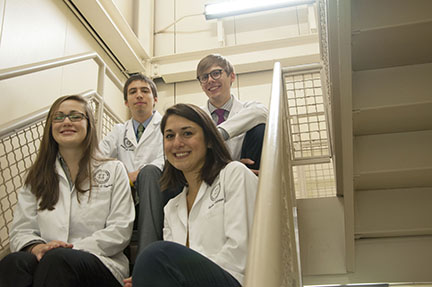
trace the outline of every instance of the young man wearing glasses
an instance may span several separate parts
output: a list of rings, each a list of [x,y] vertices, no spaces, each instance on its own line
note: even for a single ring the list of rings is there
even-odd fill
[[[199,81],[202,89],[206,94],[208,98],[207,105],[203,108],[213,119],[224,139],[230,151],[233,160],[239,160],[244,163],[256,173],[258,173],[260,162],[263,138],[268,112],[263,104],[256,102],[242,102],[236,99],[231,93],[231,87],[236,77],[233,66],[225,57],[217,54],[210,54],[202,59],[197,66],[197,78]]]
[[[152,80],[143,74],[133,74],[126,82],[123,89],[124,101],[130,111],[132,118],[124,123],[115,125],[112,130],[100,143],[100,149],[105,156],[116,158],[124,163],[128,173],[131,185],[138,195],[139,202],[137,215],[138,223],[138,253],[151,242],[162,239],[163,218],[164,194],[160,190],[159,182],[164,164],[162,135],[160,129],[161,115],[154,108],[158,98],[156,86]]]

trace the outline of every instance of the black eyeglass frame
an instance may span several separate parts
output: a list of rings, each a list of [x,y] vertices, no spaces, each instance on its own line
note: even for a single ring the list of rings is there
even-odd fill
[[[67,117],[72,122],[78,122],[84,119],[88,119],[87,115],[83,114],[85,113],[77,112],[72,112],[69,114],[65,114],[61,113],[55,114],[54,115],[52,119],[52,122],[59,123],[64,122],[64,121]],[[75,116],[79,115],[81,117],[77,118],[72,118],[75,114]],[[62,117],[62,119],[55,119],[59,117]]]
[[[210,72],[197,77],[197,80],[202,84],[204,84],[208,82],[210,76],[211,76],[213,80],[218,80],[222,76],[222,72],[226,70],[223,69],[215,69]],[[215,72],[220,75],[216,76],[214,74]]]

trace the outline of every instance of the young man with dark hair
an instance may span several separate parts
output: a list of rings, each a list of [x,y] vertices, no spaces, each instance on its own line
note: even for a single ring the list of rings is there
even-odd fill
[[[154,108],[158,98],[156,86],[152,80],[143,74],[133,74],[125,83],[123,92],[125,104],[129,109],[132,117],[124,123],[115,125],[112,130],[100,143],[100,149],[104,155],[120,160],[126,167],[131,185],[135,190],[138,196],[138,248],[138,253],[151,242],[162,239],[163,213],[164,200],[159,183],[164,163],[163,150],[163,141],[160,127],[161,115]]]

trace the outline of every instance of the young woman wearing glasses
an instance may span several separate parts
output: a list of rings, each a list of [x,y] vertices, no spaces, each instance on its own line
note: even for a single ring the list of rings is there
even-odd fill
[[[10,247],[12,252],[0,262],[0,286],[122,286],[121,282],[129,274],[128,261],[123,251],[130,239],[134,217],[134,208],[129,187],[128,177],[125,169],[119,161],[103,159],[98,156],[97,149],[98,144],[94,119],[89,105],[82,97],[73,95],[59,98],[53,103],[47,117],[42,140],[36,160],[30,168],[23,188],[19,193],[10,234]]]

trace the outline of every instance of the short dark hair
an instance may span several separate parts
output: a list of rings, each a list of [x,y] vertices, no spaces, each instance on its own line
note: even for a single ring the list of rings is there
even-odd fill
[[[170,116],[175,115],[185,118],[195,123],[202,128],[207,149],[205,161],[200,173],[200,179],[207,183],[209,185],[211,185],[222,169],[232,160],[229,152],[216,126],[210,116],[199,107],[192,104],[177,104],[165,110],[166,112],[161,121],[161,131],[163,135],[166,126],[167,120]],[[161,188],[164,190],[170,187],[177,187],[186,184],[186,180],[182,172],[174,167],[165,159],[165,165],[161,181]]]
[[[210,54],[200,60],[197,67],[196,74],[197,77],[201,76],[204,72],[214,65],[217,65],[224,69],[224,70],[228,76],[229,75],[234,72],[234,68],[230,61],[221,55],[219,54]]]
[[[155,84],[152,79],[148,77],[141,73],[137,73],[130,75],[130,76],[125,83],[123,89],[124,100],[127,101],[128,89],[129,86],[132,82],[137,81],[143,81],[149,84],[154,98],[158,97],[157,93],[157,89]]]

